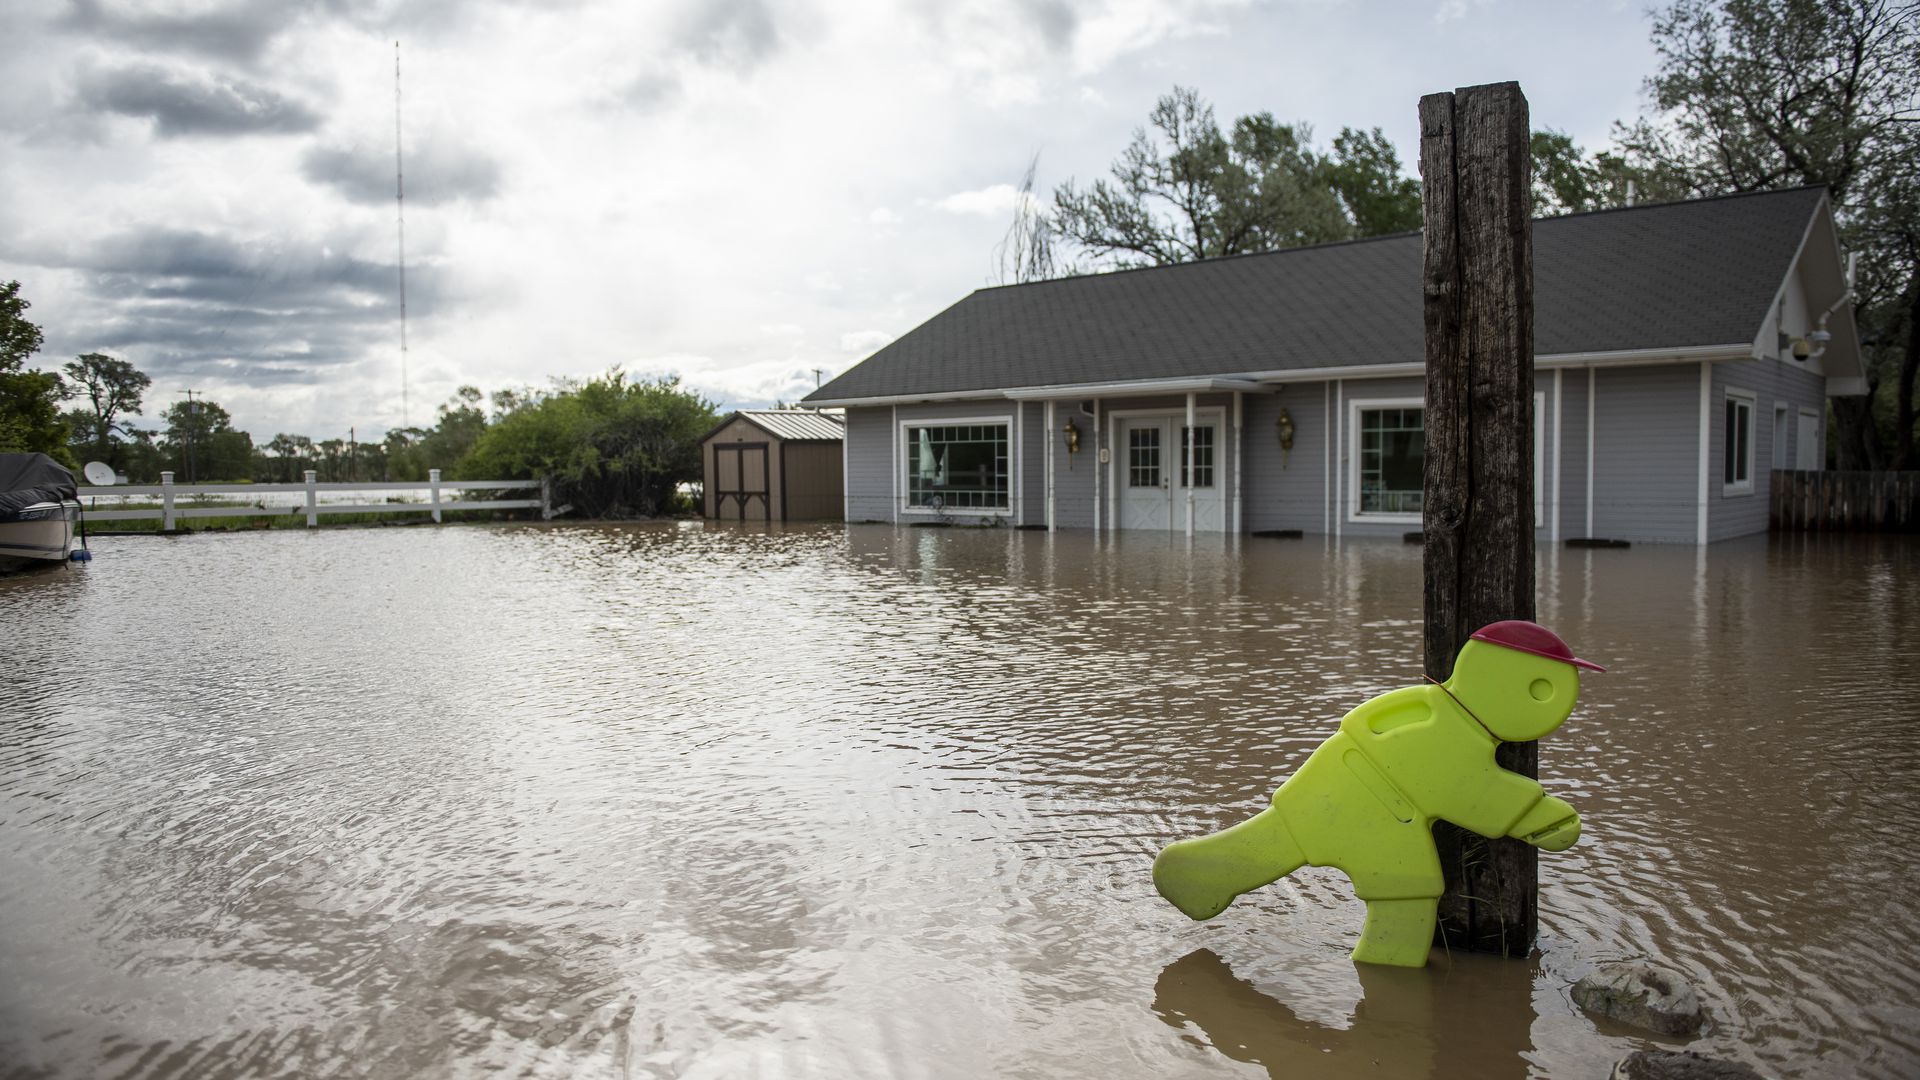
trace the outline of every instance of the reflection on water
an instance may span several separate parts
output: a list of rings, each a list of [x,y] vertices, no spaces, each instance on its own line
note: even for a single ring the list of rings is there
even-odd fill
[[[1168,965],[1157,982],[1153,1010],[1172,1027],[1196,1026],[1210,1047],[1235,1060],[1264,1066],[1273,1077],[1379,1077],[1470,1076],[1488,1080],[1527,1076],[1533,1009],[1529,994],[1537,972],[1534,964],[1470,956],[1440,958],[1426,971],[1353,964],[1361,995],[1339,1024],[1316,1021],[1236,975],[1224,959],[1204,947]]]
[[[1419,678],[1419,549],[1394,543],[1216,542],[963,530],[523,527],[97,539],[97,561],[0,584],[0,1075],[1107,1076],[1230,1075],[1581,1076],[1648,1042],[1581,1016],[1565,989],[1598,961],[1655,956],[1697,980],[1715,1021],[1698,1048],[1791,1075],[1905,1076],[1920,1071],[1920,916],[1909,899],[1919,864],[1919,546],[1890,539],[1747,541],[1713,548],[1541,553],[1540,618],[1611,670],[1586,681],[1581,710],[1543,747],[1544,782],[1586,816],[1581,845],[1542,859],[1542,952],[1529,962],[1442,956],[1425,972],[1359,970],[1346,959],[1362,915],[1337,873],[1306,870],[1194,925],[1154,895],[1146,869],[1159,846],[1245,818],[1357,702]]]

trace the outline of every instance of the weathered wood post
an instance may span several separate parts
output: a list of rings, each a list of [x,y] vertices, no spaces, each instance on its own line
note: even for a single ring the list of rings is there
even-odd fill
[[[169,532],[175,529],[174,476],[173,471],[161,471],[163,524],[162,529]]]
[[[307,527],[312,528],[317,527],[318,522],[317,501],[317,470],[304,470],[306,522]]]
[[[1449,678],[1456,654],[1472,632],[1495,620],[1533,618],[1535,594],[1532,450],[1533,344],[1528,105],[1517,83],[1499,83],[1424,96],[1419,103],[1424,211],[1424,292],[1426,391],[1423,521],[1426,674],[1439,681]],[[1525,957],[1536,934],[1537,866],[1534,848],[1514,839],[1488,841],[1442,822],[1435,829],[1448,890],[1440,905],[1439,938],[1449,946]],[[1537,743],[1502,745],[1498,763],[1530,777],[1537,776]]]

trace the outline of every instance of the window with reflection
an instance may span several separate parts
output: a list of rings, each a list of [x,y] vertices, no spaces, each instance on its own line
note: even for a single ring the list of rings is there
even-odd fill
[[[1009,506],[1008,423],[907,425],[905,429],[907,505],[914,508],[945,509],[1004,509]]]

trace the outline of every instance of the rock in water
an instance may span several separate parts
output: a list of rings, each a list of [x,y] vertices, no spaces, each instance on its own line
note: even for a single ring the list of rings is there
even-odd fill
[[[1648,1051],[1635,1051],[1615,1064],[1610,1080],[1766,1080],[1760,1074],[1745,1066],[1688,1052]]]
[[[1697,1034],[1705,1020],[1705,1013],[1696,993],[1683,977],[1669,969],[1643,962],[1608,963],[1580,980],[1571,991],[1575,1002],[1588,1012],[1661,1034],[1678,1036]]]

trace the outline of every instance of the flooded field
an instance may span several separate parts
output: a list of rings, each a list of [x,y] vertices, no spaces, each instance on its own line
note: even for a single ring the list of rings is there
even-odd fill
[[[1196,925],[1155,896],[1146,871],[1158,847],[1249,816],[1353,704],[1419,678],[1420,549],[1395,543],[1213,542],[954,530],[523,527],[96,539],[94,563],[0,583],[0,1076],[1281,1077],[1599,1077],[1629,1049],[1663,1044],[1590,1021],[1569,1002],[1572,980],[1606,959],[1657,957],[1697,980],[1714,1024],[1693,1046],[1781,1077],[1920,1074],[1920,545],[1891,538],[1541,554],[1539,618],[1610,671],[1587,678],[1580,710],[1542,749],[1544,783],[1586,816],[1580,846],[1542,859],[1542,951],[1527,961],[1440,955],[1426,971],[1358,969],[1347,959],[1362,913],[1336,872],[1306,870]]]

